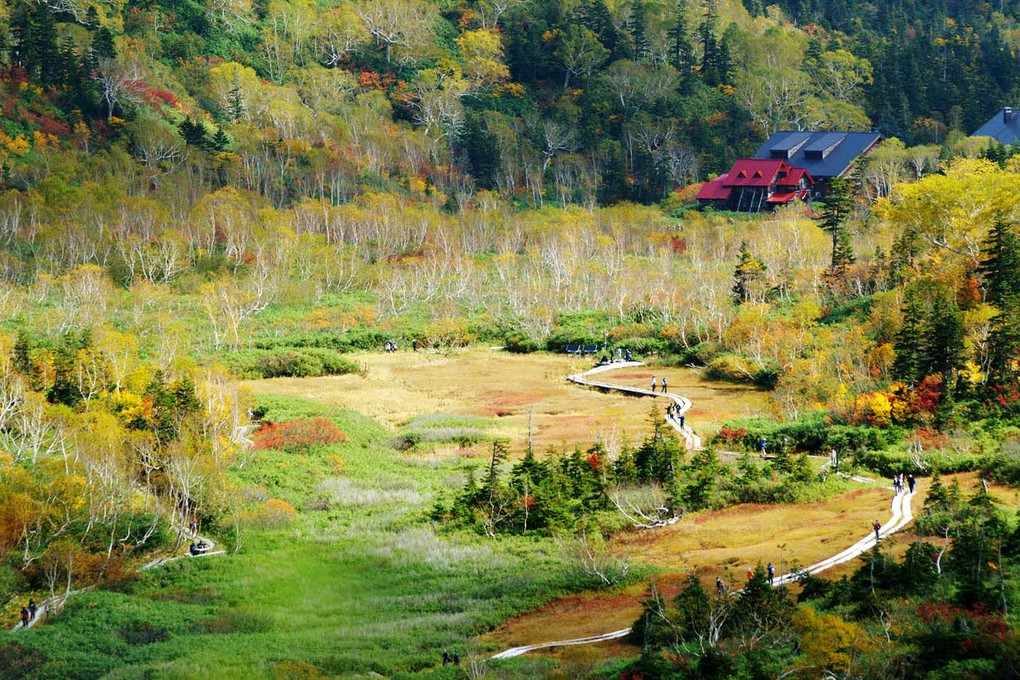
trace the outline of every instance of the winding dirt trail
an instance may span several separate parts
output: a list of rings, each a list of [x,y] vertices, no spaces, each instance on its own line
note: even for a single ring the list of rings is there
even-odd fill
[[[680,406],[678,415],[686,412],[691,406],[690,399],[671,393],[664,393],[590,380],[587,376],[619,368],[642,366],[643,362],[626,362],[606,365],[581,373],[568,376],[568,380],[576,384],[643,396],[668,397]],[[875,546],[879,539],[872,531],[866,536],[841,552],[798,571],[781,575],[774,579],[774,585],[782,585],[794,582],[804,573],[816,574],[854,559]],[[547,642],[511,648],[493,655],[491,659],[504,659],[520,656],[528,652],[547,648],[583,645],[619,639],[628,635],[632,629],[626,628],[599,635],[573,639]],[[911,501],[914,494],[903,492],[894,495],[890,507],[891,517],[880,527],[879,536],[885,538],[902,529],[913,520]],[[700,448],[701,440],[685,422],[683,428],[678,418],[667,418],[667,422],[683,436],[689,448]],[[854,481],[871,482],[876,480],[854,477]]]

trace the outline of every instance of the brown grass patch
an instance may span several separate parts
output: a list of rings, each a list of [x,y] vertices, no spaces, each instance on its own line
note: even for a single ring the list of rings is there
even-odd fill
[[[256,395],[269,393],[316,400],[362,412],[394,429],[417,416],[433,413],[465,414],[499,419],[490,434],[510,439],[512,452],[521,453],[527,445],[529,414],[533,420],[533,438],[539,451],[564,445],[588,447],[599,434],[636,444],[650,432],[648,416],[654,402],[664,409],[667,401],[633,397],[577,387],[567,382],[565,376],[591,367],[591,362],[566,356],[545,354],[517,355],[479,348],[447,356],[422,352],[362,353],[350,357],[367,368],[366,376],[349,375],[312,378],[279,378],[245,383]],[[723,420],[766,412],[766,394],[757,390],[705,381],[696,370],[669,368],[655,371],[656,377],[666,376],[671,390],[693,399],[695,406],[687,421],[702,434],[712,431]],[[630,371],[603,375],[606,381],[645,387],[651,373]]]
[[[856,489],[826,502],[794,506],[746,505],[694,514],[669,527],[625,532],[614,541],[616,549],[631,555],[635,562],[653,564],[668,570],[655,578],[656,588],[667,598],[674,597],[692,571],[711,589],[717,576],[737,588],[743,584],[747,568],[773,561],[779,574],[790,571],[794,561],[804,567],[842,551],[869,533],[873,519],[887,520],[892,492],[877,485]],[[506,647],[601,634],[630,626],[640,613],[640,605],[649,584],[640,584],[609,594],[585,593],[558,600],[536,611],[509,621],[482,639],[498,642]],[[618,642],[593,644],[583,658],[598,659],[637,655],[637,649]],[[907,531],[896,534],[891,542],[893,554],[899,558],[916,535]],[[857,568],[856,559],[821,574],[828,578],[836,578]],[[913,505],[915,514],[921,510],[928,480],[921,479]],[[536,653],[571,659],[569,652],[554,649]]]

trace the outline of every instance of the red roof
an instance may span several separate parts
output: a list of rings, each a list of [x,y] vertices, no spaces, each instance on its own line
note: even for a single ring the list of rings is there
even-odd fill
[[[726,187],[769,187],[778,173],[784,170],[788,171],[791,167],[787,162],[781,159],[740,159],[735,162],[727,176]]]
[[[799,191],[779,192],[774,193],[766,199],[766,203],[781,204],[786,204],[794,199],[805,200],[807,196],[810,192],[807,190],[797,190]]]
[[[766,203],[778,203],[785,204],[794,198],[795,198],[798,192],[778,192],[773,194],[766,199]]]
[[[778,183],[782,186],[796,186],[802,177],[806,178],[809,185],[813,185],[814,181],[806,169],[798,167],[792,167],[785,177],[781,178]]]
[[[697,200],[728,200],[731,190],[724,185],[729,174],[724,173],[718,177],[704,184],[697,194]]]

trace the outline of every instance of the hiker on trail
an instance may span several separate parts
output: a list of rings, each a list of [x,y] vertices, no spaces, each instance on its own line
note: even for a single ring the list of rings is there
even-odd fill
[[[717,595],[722,596],[725,592],[725,586],[721,578],[717,577],[716,580],[716,585]]]
[[[652,376],[651,379],[650,384],[650,388],[653,393],[656,391],[656,385],[657,385],[655,376]]]
[[[29,624],[29,614],[28,610],[23,606],[20,613],[22,625],[23,628],[27,628]]]
[[[759,442],[759,447],[762,458],[766,455],[767,449],[767,439],[763,435]]]
[[[680,427],[682,430],[685,426],[685,414],[680,414]]]
[[[876,538],[876,543],[880,538],[880,532],[881,524],[877,518],[873,523],[873,526]]]
[[[459,651],[455,650],[452,661],[454,665],[459,665],[460,663],[460,658]]]
[[[452,660],[448,650],[444,650],[442,656],[442,662],[444,666],[449,664]]]
[[[633,361],[633,357],[631,352],[628,348],[625,352],[625,358],[626,362],[631,362]]]
[[[898,495],[900,491],[899,482],[899,478],[897,474],[893,474],[893,480],[894,495]]]
[[[661,380],[662,389],[662,393],[665,394],[667,391],[667,380],[664,376]]]
[[[412,340],[412,347],[414,352],[417,352],[418,350],[419,345],[417,339]]]
[[[752,580],[754,575],[751,567],[748,567],[747,574],[747,579],[748,581]]]
[[[768,579],[770,586],[775,584],[774,583],[775,570],[773,565],[770,561],[767,565],[767,569]]]
[[[29,605],[28,603],[28,608],[30,616],[30,620],[34,620],[36,615],[37,610],[37,606],[33,599],[30,598]]]
[[[189,553],[193,556],[199,553],[195,543],[193,542],[192,542],[189,547]]]
[[[915,489],[916,481],[912,474],[907,474],[907,482],[909,489],[909,494],[913,494]]]
[[[616,362],[622,362],[623,359],[622,354],[622,349],[620,348],[616,348],[615,352]]]

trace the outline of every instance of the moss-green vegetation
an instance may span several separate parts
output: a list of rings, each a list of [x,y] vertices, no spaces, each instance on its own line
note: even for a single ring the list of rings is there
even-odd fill
[[[473,647],[470,637],[580,585],[553,542],[528,539],[505,541],[479,540],[476,535],[440,532],[422,517],[434,494],[456,483],[476,464],[456,457],[424,461],[405,457],[388,446],[388,432],[366,417],[300,400],[268,398],[258,404],[273,421],[325,416],[348,436],[348,442],[299,454],[259,451],[235,474],[241,501],[236,525],[229,517],[206,529],[232,551],[230,556],[178,561],[137,575],[116,592],[98,591],[71,598],[64,613],[47,625],[16,638],[18,643],[42,654],[33,678],[144,677],[271,677],[281,663],[291,660],[307,663],[328,674],[419,671],[439,664],[442,649],[459,649],[465,656]],[[282,522],[261,512],[269,499],[282,500],[300,511]],[[424,418],[420,424],[441,423],[446,417]]]

